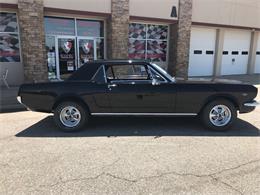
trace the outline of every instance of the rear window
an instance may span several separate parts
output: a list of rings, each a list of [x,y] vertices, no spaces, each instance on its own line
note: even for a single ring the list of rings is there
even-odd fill
[[[107,79],[112,80],[145,80],[149,79],[146,66],[142,65],[112,65],[108,67],[106,72],[107,78]]]
[[[86,63],[86,64],[82,66],[70,76],[67,80],[84,81],[90,81],[93,77],[97,71],[100,66],[100,64],[96,63]]]

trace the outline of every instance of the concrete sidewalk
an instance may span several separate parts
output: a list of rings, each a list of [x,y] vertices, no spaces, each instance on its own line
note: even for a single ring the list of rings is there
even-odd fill
[[[0,94],[0,112],[9,112],[14,111],[25,110],[24,106],[18,103],[16,97],[18,92],[19,86],[13,86],[8,89],[4,86],[3,85],[0,89],[1,89]],[[245,83],[249,83],[255,85],[259,85],[260,83],[260,74],[255,74],[253,75],[237,75],[225,76],[217,77],[217,79],[237,80],[241,81]],[[198,77],[201,78],[212,78],[210,77]]]
[[[255,74],[251,75],[229,75],[216,77],[213,79],[220,79],[235,80],[254,85],[259,85],[260,83],[260,74]],[[193,78],[202,78],[211,79],[214,77],[210,77],[206,76],[204,77],[190,77]]]

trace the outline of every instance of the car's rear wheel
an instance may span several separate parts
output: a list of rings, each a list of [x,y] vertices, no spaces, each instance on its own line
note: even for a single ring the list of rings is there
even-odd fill
[[[61,102],[56,108],[54,112],[54,119],[57,126],[62,130],[66,132],[73,132],[82,129],[88,120],[89,116],[87,111],[84,106],[79,103],[75,102],[65,101],[67,102]]]
[[[237,118],[237,111],[233,103],[227,100],[223,99],[221,99],[213,101],[206,105],[201,114],[201,117],[203,122],[206,127],[213,130],[222,131],[226,130],[231,127],[233,123]]]

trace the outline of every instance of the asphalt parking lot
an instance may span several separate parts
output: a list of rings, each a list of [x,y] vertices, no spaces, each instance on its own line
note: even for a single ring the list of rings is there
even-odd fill
[[[248,114],[239,115],[239,121],[227,132],[212,132],[203,128],[197,118],[138,118],[134,117],[122,118],[94,118],[84,131],[70,134],[60,132],[53,123],[51,115],[26,111],[0,114],[0,122],[1,126],[0,137],[0,194],[260,194],[260,107],[253,112]]]

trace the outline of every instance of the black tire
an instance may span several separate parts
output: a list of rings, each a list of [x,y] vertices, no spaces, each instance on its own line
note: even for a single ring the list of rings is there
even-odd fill
[[[205,127],[212,130],[219,131],[225,131],[229,129],[235,121],[237,118],[237,110],[232,102],[229,101],[225,99],[217,99],[207,104],[202,111],[200,115],[200,116]],[[223,123],[222,126],[218,126],[216,125],[212,122],[213,118],[210,119],[210,115],[211,111],[215,114],[215,112],[211,110],[216,106],[220,106],[224,105],[225,106],[230,110],[226,112],[229,113],[230,113],[231,116],[230,117],[226,117],[229,119],[227,123],[223,122]],[[228,116],[230,114],[225,114],[225,116]],[[220,121],[221,121],[221,117],[220,116]],[[225,121],[224,119],[223,121]]]
[[[73,132],[81,130],[88,121],[89,119],[89,113],[86,107],[83,105],[77,102],[69,101],[64,101],[66,102],[61,102],[56,108],[54,111],[54,119],[55,123],[62,131],[67,132]],[[77,115],[79,119],[73,126],[65,126],[66,122],[63,121],[66,119],[62,119],[61,114],[62,110],[64,114],[63,108],[65,111],[69,106],[74,108],[74,110],[79,112],[80,114],[81,115]]]

